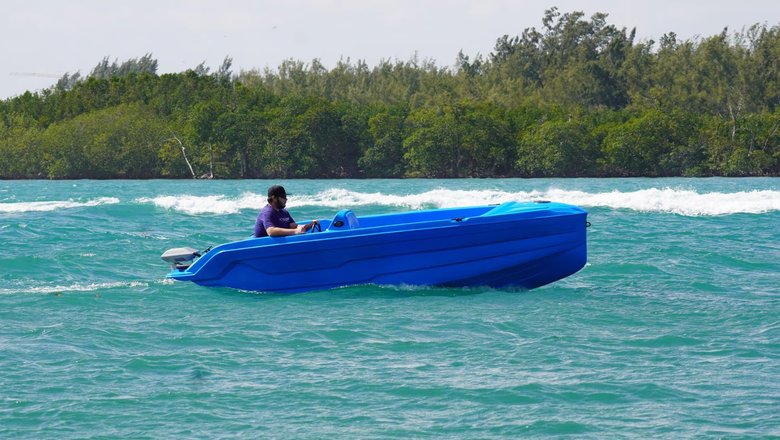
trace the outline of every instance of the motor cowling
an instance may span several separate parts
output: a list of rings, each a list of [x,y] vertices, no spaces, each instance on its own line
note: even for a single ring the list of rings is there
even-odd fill
[[[182,247],[178,248],[173,248],[166,251],[160,257],[165,261],[169,263],[175,268],[188,267],[195,258],[200,257],[201,254],[195,249],[188,247]]]

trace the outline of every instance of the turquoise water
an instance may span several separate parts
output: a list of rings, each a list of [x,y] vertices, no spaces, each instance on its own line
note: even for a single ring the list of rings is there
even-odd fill
[[[778,437],[780,428],[780,178],[747,179],[403,180],[285,181],[295,219],[329,218],[342,206],[361,214],[518,200],[547,199],[578,204],[589,210],[589,263],[580,273],[533,291],[364,286],[286,296],[208,288],[163,280],[168,269],[158,256],[170,247],[189,246],[200,248],[248,236],[269,181],[0,181],[0,438],[499,438],[572,436],[578,438]]]

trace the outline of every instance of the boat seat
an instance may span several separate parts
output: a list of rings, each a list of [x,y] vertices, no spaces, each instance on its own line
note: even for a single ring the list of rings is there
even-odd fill
[[[345,209],[338,212],[334,217],[331,224],[328,228],[328,230],[340,230],[355,229],[359,227],[359,222],[356,216],[353,211],[348,209]]]
[[[514,210],[518,209],[518,203],[510,201],[511,202],[505,202],[499,205],[487,212],[481,216],[487,216],[500,215],[505,214]]]

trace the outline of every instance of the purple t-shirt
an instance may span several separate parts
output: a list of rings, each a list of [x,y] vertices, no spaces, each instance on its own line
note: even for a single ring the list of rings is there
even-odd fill
[[[276,211],[269,203],[260,211],[257,217],[254,229],[254,237],[263,237],[268,236],[266,229],[268,227],[274,227],[289,228],[291,223],[295,222],[287,210],[284,209]]]

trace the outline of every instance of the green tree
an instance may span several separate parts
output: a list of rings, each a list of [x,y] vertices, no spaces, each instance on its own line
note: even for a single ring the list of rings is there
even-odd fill
[[[687,120],[679,115],[672,115],[656,110],[651,110],[622,124],[613,126],[608,132],[603,142],[603,163],[608,174],[622,176],[659,176],[678,175],[684,171],[683,167],[690,167],[690,163],[681,162],[680,159],[690,155],[689,146],[691,145],[692,123],[680,123]]]
[[[596,156],[595,142],[586,125],[581,122],[550,120],[521,135],[517,146],[517,161],[516,166],[521,175],[531,177],[566,176],[571,177],[591,175],[594,171]]]
[[[780,168],[780,110],[773,113],[752,114],[745,117],[738,130],[734,134],[731,124],[726,120],[716,117],[709,117],[705,126],[702,136],[706,145],[706,161],[702,161],[713,173],[731,176],[745,176],[777,173]]]
[[[371,137],[372,144],[365,150],[358,162],[360,169],[369,177],[400,177],[404,175],[405,169],[403,158],[403,135],[405,114],[401,111],[395,114],[389,110],[372,116],[368,121],[368,131]]]
[[[456,116],[453,112],[427,108],[421,108],[411,113],[405,122],[408,133],[403,142],[405,160],[408,164],[410,174],[414,176],[429,177],[462,177],[461,165],[465,156],[461,143],[461,133],[456,123]]]
[[[144,107],[137,105],[121,105],[115,107],[83,115],[70,120],[51,125],[42,135],[42,147],[44,154],[41,165],[49,178],[147,178],[159,176],[158,150],[164,141],[166,128]]]
[[[43,153],[41,146],[41,132],[34,120],[24,115],[9,116],[7,126],[4,121],[0,121],[0,178],[9,178],[16,179],[20,178],[39,177]]]
[[[461,147],[466,158],[461,167],[460,174],[475,177],[504,176],[511,174],[514,164],[514,143],[511,123],[506,111],[495,105],[486,103],[461,102],[456,107],[457,115],[456,122],[460,136]]]

